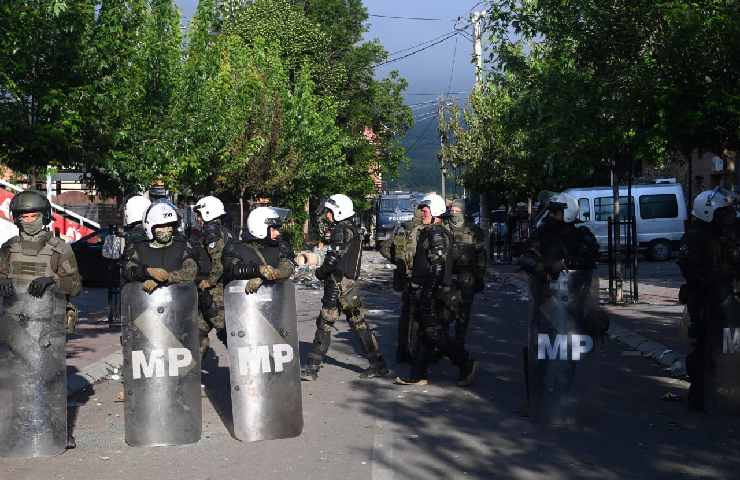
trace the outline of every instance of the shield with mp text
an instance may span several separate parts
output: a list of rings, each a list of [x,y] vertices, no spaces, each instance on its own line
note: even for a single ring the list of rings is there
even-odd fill
[[[224,300],[230,369],[230,381],[234,435],[241,441],[254,441],[294,437],[302,434],[303,422],[295,296],[294,282],[288,281],[263,284],[255,294],[245,294],[246,281],[231,281],[225,289]]]
[[[28,282],[14,280],[15,295],[1,299],[0,306],[0,457],[35,457],[56,455],[64,451],[67,438],[67,383],[65,361],[65,325],[66,297],[54,287],[48,288],[40,299],[27,294]]]
[[[707,335],[702,339],[706,342],[704,349],[709,358],[703,365],[705,372],[704,408],[707,412],[736,415],[740,414],[740,302],[736,293],[729,291],[725,297],[718,306],[713,306],[707,309],[708,315]]]
[[[527,382],[529,414],[536,422],[553,425],[575,425],[593,419],[596,412],[594,400],[599,380],[599,356],[597,350],[606,332],[607,326],[598,304],[598,278],[594,270],[563,270],[557,277],[544,282],[534,277],[530,283],[530,319],[528,337]]]
[[[124,285],[121,295],[122,314],[123,372],[125,399],[125,442],[132,446],[153,446],[180,445],[198,442],[202,431],[201,393],[201,375],[197,318],[197,293],[195,285],[191,283],[159,287],[150,294],[144,291],[142,283],[134,282]]]

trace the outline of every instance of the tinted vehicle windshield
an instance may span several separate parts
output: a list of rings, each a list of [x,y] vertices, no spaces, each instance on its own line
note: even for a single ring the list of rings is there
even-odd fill
[[[412,211],[412,202],[410,198],[390,198],[386,199],[380,199],[380,211],[395,211],[397,208],[402,211]]]

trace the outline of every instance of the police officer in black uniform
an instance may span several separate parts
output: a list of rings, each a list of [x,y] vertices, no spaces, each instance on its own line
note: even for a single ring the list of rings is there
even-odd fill
[[[362,246],[362,238],[352,220],[355,213],[351,199],[344,194],[334,194],[322,203],[321,210],[322,215],[328,222],[328,250],[323,263],[315,272],[317,279],[324,281],[324,292],[321,311],[317,320],[317,327],[312,349],[308,356],[308,364],[302,372],[302,378],[307,381],[316,380],[324,356],[328,351],[331,339],[331,330],[342,312],[346,315],[351,328],[360,341],[364,352],[371,364],[360,376],[364,378],[384,376],[389,373],[374,334],[369,328],[361,309],[362,304],[355,281],[360,273]]]
[[[146,213],[143,224],[149,241],[136,242],[126,253],[123,276],[126,282],[138,281],[143,282],[144,291],[151,292],[161,285],[165,286],[169,284],[187,282],[194,282],[198,271],[197,263],[193,258],[191,247],[185,239],[176,233],[179,223],[177,211],[169,202],[153,203]]]
[[[460,369],[458,386],[466,386],[472,384],[477,374],[479,362],[463,357],[450,338],[450,326],[448,316],[443,314],[444,304],[442,300],[449,290],[451,270],[451,253],[452,237],[441,221],[446,209],[445,201],[438,194],[429,194],[422,199],[422,208],[427,208],[432,217],[432,224],[420,230],[413,261],[412,280],[412,296],[417,306],[421,331],[418,350],[412,361],[411,375],[407,377],[397,377],[395,383],[403,385],[428,385],[428,368],[436,359],[439,354],[446,356]]]
[[[255,293],[265,281],[272,282],[286,280],[293,274],[295,267],[293,259],[294,255],[290,246],[282,237],[280,229],[288,213],[288,210],[269,207],[258,207],[251,212],[247,220],[247,226],[250,237],[244,241],[235,241],[229,242],[223,252],[224,274],[224,285],[233,280],[248,280],[244,291],[248,294]]]
[[[689,332],[692,348],[686,359],[687,371],[691,382],[688,397],[689,409],[704,411],[706,395],[711,388],[709,376],[714,376],[717,365],[712,359],[720,347],[715,345],[722,336],[723,321],[733,320],[725,318],[720,306],[727,297],[733,294],[733,285],[740,275],[740,255],[738,251],[738,244],[735,197],[731,192],[719,188],[700,193],[694,200],[692,214],[694,218],[683,239],[679,253],[678,264],[687,283],[680,288],[681,303],[686,303],[690,319]]]

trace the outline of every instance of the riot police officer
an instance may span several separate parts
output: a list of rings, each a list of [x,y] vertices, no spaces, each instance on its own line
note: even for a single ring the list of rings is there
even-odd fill
[[[144,215],[151,205],[151,201],[142,195],[135,195],[127,200],[124,209],[124,235],[125,243],[124,248],[133,246],[135,243],[147,240],[147,236],[143,226]]]
[[[537,422],[551,424],[569,424],[587,418],[586,412],[595,405],[588,400],[594,392],[600,377],[599,356],[594,350],[608,329],[608,319],[598,306],[598,277],[595,270],[598,253],[598,243],[589,229],[577,226],[579,209],[577,201],[568,194],[561,193],[553,196],[543,211],[537,228],[519,264],[530,276],[530,292],[532,304],[527,334],[528,345],[524,350],[526,396],[525,411]]]
[[[467,358],[468,354],[465,348],[465,340],[469,327],[471,308],[475,294],[483,290],[487,261],[485,251],[483,234],[482,230],[465,216],[465,200],[457,199],[452,202],[447,224],[452,237],[451,260],[452,267],[451,282],[451,294],[445,297],[446,309],[451,315],[454,328],[454,344],[463,358]]]
[[[224,271],[222,259],[224,248],[233,238],[231,232],[223,225],[222,220],[226,213],[223,202],[214,196],[207,196],[200,199],[193,208],[197,222],[202,226],[202,234],[200,244],[196,246],[199,253],[197,256],[201,267],[200,272],[201,278],[198,283],[200,316],[199,321],[199,331],[201,347],[201,355],[206,353],[209,343],[208,334],[212,328],[216,328],[218,337],[225,345],[226,341],[224,326],[223,284],[222,279]]]
[[[560,193],[552,197],[548,202],[538,226],[528,246],[528,250],[520,259],[519,264],[524,270],[541,278],[551,278],[566,268],[589,269],[595,268],[599,253],[598,243],[594,235],[587,227],[577,227],[578,206],[577,201],[568,194]]]
[[[727,360],[724,355],[722,341],[723,330],[731,328],[734,321],[732,307],[736,302],[733,293],[734,282],[738,279],[740,268],[740,259],[736,226],[735,196],[731,192],[719,188],[700,193],[693,202],[692,215],[695,219],[691,224],[682,241],[678,263],[687,283],[680,289],[681,302],[686,303],[690,319],[689,332],[692,348],[686,359],[688,374],[691,382],[688,396],[689,408],[696,410],[712,409],[713,405],[707,405],[707,400],[722,397],[717,393],[722,382],[722,372]],[[738,380],[734,378],[731,385],[726,385],[728,391],[737,389]],[[737,372],[737,366],[732,371]]]
[[[316,271],[316,277],[324,282],[324,292],[321,311],[317,320],[317,328],[311,351],[308,356],[308,364],[302,373],[303,380],[316,380],[323,358],[330,346],[332,327],[343,311],[346,316],[351,328],[360,341],[364,352],[370,363],[370,367],[361,374],[363,378],[387,375],[389,373],[374,334],[369,328],[361,309],[362,304],[355,282],[360,276],[362,245],[362,238],[351,218],[355,215],[352,200],[344,194],[335,194],[321,203],[320,211],[328,223],[328,250],[323,263]]]
[[[108,318],[110,326],[120,323],[120,303],[121,273],[124,266],[122,259],[128,256],[126,252],[131,250],[136,243],[148,240],[142,224],[144,216],[151,203],[144,195],[134,195],[127,200],[124,207],[123,220],[123,231],[121,236],[115,226],[111,226],[111,234],[105,238],[102,250],[102,257],[111,260],[109,267],[111,283],[108,290],[109,313]]]
[[[0,250],[0,294],[4,297],[14,297],[16,281],[28,282],[27,293],[33,297],[41,298],[47,289],[54,287],[68,296],[77,296],[81,289],[81,279],[73,251],[64,241],[52,235],[46,226],[52,221],[51,204],[44,195],[36,191],[25,191],[15,195],[10,204],[10,209],[13,219],[19,230],[19,235],[8,240]],[[76,444],[72,434],[67,431],[67,448],[74,448]],[[50,335],[58,333],[52,331]],[[50,344],[54,343],[49,339]]]
[[[168,201],[151,204],[145,215],[143,225],[148,241],[135,243],[126,254],[123,272],[123,277],[127,282],[138,281],[143,282],[144,291],[153,292],[158,286],[179,283],[194,282],[198,271],[198,266],[193,257],[190,244],[176,233],[179,223],[177,211]]]
[[[410,377],[396,377],[395,383],[406,385],[426,385],[428,381],[428,368],[439,353],[447,356],[460,370],[458,385],[463,386],[469,385],[474,381],[478,368],[478,362],[462,357],[454,346],[449,335],[449,324],[446,317],[443,313],[440,298],[448,294],[451,271],[450,266],[450,254],[452,239],[449,232],[443,224],[442,216],[446,213],[445,201],[438,194],[428,194],[421,200],[422,218],[431,219],[431,223],[419,231],[413,263],[411,283],[412,293],[420,325],[420,334],[418,350],[413,360]]]
[[[245,288],[246,294],[253,294],[260,288],[265,281],[280,281],[288,279],[293,273],[295,268],[294,257],[291,247],[282,237],[280,229],[288,215],[288,210],[271,207],[258,207],[251,212],[247,220],[247,229],[251,237],[245,241],[233,241],[228,243],[223,251],[224,279],[225,284],[233,280],[248,280]]]
[[[416,208],[412,220],[399,227],[394,234],[391,248],[392,260],[396,267],[394,271],[394,290],[402,292],[398,331],[396,358],[399,363],[407,363],[411,361],[410,340],[411,290],[410,284],[412,269],[412,250],[416,243],[415,239],[418,235],[419,228],[424,225],[422,218],[422,208]],[[427,221],[431,221],[430,217]]]

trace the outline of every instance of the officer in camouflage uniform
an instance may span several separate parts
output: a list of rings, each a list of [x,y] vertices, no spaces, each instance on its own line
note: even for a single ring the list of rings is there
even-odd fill
[[[695,218],[684,236],[679,253],[678,264],[687,283],[680,288],[681,303],[686,303],[690,319],[689,332],[692,348],[686,359],[687,372],[690,379],[688,402],[691,409],[701,411],[705,410],[705,397],[711,388],[712,379],[707,377],[716,375],[717,367],[713,359],[713,339],[722,338],[722,319],[726,322],[732,319],[724,319],[721,305],[726,298],[733,294],[733,283],[740,275],[740,257],[736,227],[735,196],[730,192],[720,189],[701,192],[694,200],[692,214]]]
[[[424,220],[431,219],[430,223],[420,230],[415,242],[416,248],[412,264],[411,293],[420,325],[420,333],[418,350],[414,355],[410,375],[405,377],[397,377],[395,383],[403,385],[426,385],[428,381],[428,368],[440,355],[447,356],[460,370],[458,385],[463,386],[469,385],[474,381],[478,368],[478,362],[461,356],[449,336],[449,320],[443,311],[443,299],[448,293],[451,275],[451,253],[452,237],[441,219],[446,210],[445,201],[438,194],[428,194],[421,202]]]
[[[398,327],[398,343],[396,355],[398,363],[407,363],[411,361],[410,334],[410,322],[412,305],[410,280],[412,273],[413,252],[420,228],[424,225],[422,215],[422,208],[416,208],[413,219],[405,224],[395,232],[392,242],[392,260],[396,267],[394,271],[394,290],[402,292],[401,303],[401,308]]]
[[[12,296],[14,292],[13,279],[29,281],[28,293],[35,297],[42,297],[47,288],[54,286],[69,297],[79,295],[81,288],[81,279],[74,254],[70,246],[60,239],[53,236],[46,226],[52,221],[50,201],[38,191],[25,191],[16,195],[11,201],[10,210],[13,218],[19,230],[19,235],[8,240],[0,250],[0,295],[4,297]],[[75,448],[76,444],[71,432],[68,431],[67,448]]]
[[[222,279],[224,271],[222,259],[224,248],[232,239],[232,233],[222,225],[221,220],[225,214],[224,204],[218,198],[211,196],[206,196],[197,202],[194,209],[198,223],[202,226],[202,235],[200,245],[197,245],[201,277],[198,283],[199,297],[199,331],[202,356],[207,351],[209,344],[208,334],[212,328],[216,328],[218,338],[226,345],[226,334],[224,316],[223,284]]]
[[[143,289],[150,293],[160,286],[164,286],[177,283],[194,282],[198,271],[198,267],[189,244],[184,238],[175,234],[179,224],[177,210],[169,202],[154,203],[147,211],[144,220],[143,225],[149,241],[135,243],[131,249],[127,250],[124,260],[123,278],[127,282],[143,282]]]
[[[328,240],[329,246],[324,262],[316,271],[316,277],[324,282],[324,292],[321,311],[317,320],[317,328],[312,349],[308,356],[308,364],[302,372],[302,379],[307,380],[316,380],[323,358],[330,346],[332,328],[342,312],[346,315],[351,328],[360,341],[364,352],[370,363],[370,367],[361,374],[363,378],[387,375],[389,373],[374,334],[370,329],[361,310],[362,304],[355,283],[360,273],[362,246],[362,238],[352,219],[354,212],[352,200],[345,195],[337,194],[322,202],[321,209],[324,217],[329,221]]]
[[[452,267],[451,288],[444,300],[446,307],[446,313],[451,316],[450,323],[454,325],[454,345],[461,357],[468,358],[468,354],[465,348],[465,341],[469,326],[471,309],[475,294],[483,290],[487,261],[485,252],[483,231],[465,216],[465,201],[457,198],[451,205],[447,225],[452,237],[451,261]]]
[[[249,239],[245,241],[232,241],[227,244],[223,252],[224,280],[225,285],[234,280],[247,280],[245,293],[250,294],[257,292],[264,282],[273,282],[287,280],[293,274],[295,267],[294,254],[289,244],[282,239],[280,229],[288,214],[289,210],[270,207],[258,207],[251,212],[247,220],[247,228],[250,235]]]

